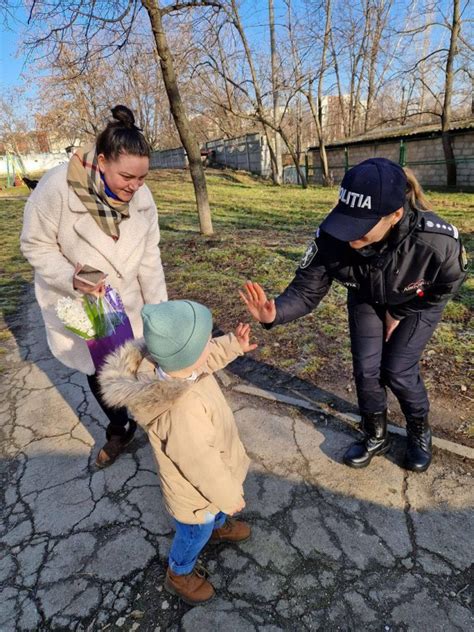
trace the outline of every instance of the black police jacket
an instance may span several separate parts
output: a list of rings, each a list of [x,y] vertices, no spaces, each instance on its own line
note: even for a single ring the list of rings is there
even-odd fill
[[[431,212],[414,210],[407,205],[403,216],[384,242],[358,250],[318,229],[314,239],[310,244],[291,283],[276,300],[277,319],[266,328],[294,320],[311,312],[327,293],[333,280],[337,281],[349,289],[349,299],[358,301],[384,305],[392,316],[399,320],[432,306],[444,303],[457,291],[466,276],[467,259],[456,228]]]

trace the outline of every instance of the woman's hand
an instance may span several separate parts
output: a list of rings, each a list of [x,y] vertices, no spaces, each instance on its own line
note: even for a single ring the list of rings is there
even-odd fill
[[[247,281],[244,287],[245,293],[239,290],[240,297],[247,307],[248,310],[254,319],[262,323],[272,323],[276,317],[276,309],[274,299],[268,300],[262,287],[257,283]]]
[[[394,318],[393,318],[388,311],[386,311],[385,322],[386,327],[385,330],[385,342],[388,342],[391,336],[396,328],[400,323],[401,321]]]
[[[76,263],[73,279],[73,285],[74,289],[85,294],[91,294],[97,297],[103,297],[105,294],[105,277],[94,286],[84,282],[76,276],[80,272],[83,267],[80,263]]]
[[[258,345],[250,342],[250,325],[248,324],[239,323],[235,331],[235,335],[241,347],[243,352],[246,353],[256,349]]]

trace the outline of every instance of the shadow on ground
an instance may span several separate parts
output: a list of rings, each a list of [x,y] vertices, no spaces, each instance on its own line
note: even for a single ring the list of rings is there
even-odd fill
[[[384,457],[375,460],[368,470],[350,471],[341,464],[341,455],[355,436],[330,415],[304,415],[294,409],[234,392],[235,376],[225,390],[253,464],[246,483],[246,516],[253,528],[253,538],[241,546],[207,547],[202,557],[218,593],[214,602],[192,610],[161,590],[172,529],[161,499],[152,453],[143,432],[114,466],[99,472],[93,465],[97,444],[102,440],[105,421],[81,374],[68,370],[49,355],[37,304],[27,299],[14,327],[17,344],[11,344],[7,354],[8,370],[2,375],[2,450],[1,471],[2,515],[0,578],[0,630],[192,630],[205,628],[275,632],[279,630],[471,630],[469,580],[472,546],[472,479],[465,463],[437,453],[433,466],[423,475],[408,474]],[[250,375],[258,369],[248,362],[232,366],[238,375]],[[258,385],[279,387],[269,375]]]

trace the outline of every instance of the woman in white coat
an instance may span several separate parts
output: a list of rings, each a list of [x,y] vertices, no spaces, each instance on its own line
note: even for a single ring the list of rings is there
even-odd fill
[[[160,238],[156,205],[144,181],[149,169],[150,149],[142,133],[135,125],[133,113],[124,106],[116,106],[112,111],[113,119],[98,137],[94,145],[78,149],[67,164],[53,168],[42,178],[26,204],[21,242],[21,250],[35,270],[35,294],[43,315],[49,347],[54,356],[68,367],[85,373],[93,393],[109,421],[105,444],[98,454],[96,462],[99,467],[110,465],[130,442],[136,429],[135,421],[129,420],[126,409],[112,409],[102,400],[93,363],[85,341],[66,330],[54,311],[60,297],[79,297],[84,293],[100,294],[103,290],[104,280],[91,287],[74,276],[84,264],[104,272],[107,282],[119,292],[136,338],[142,336],[141,308],[146,303],[157,303],[168,300],[159,247]]]

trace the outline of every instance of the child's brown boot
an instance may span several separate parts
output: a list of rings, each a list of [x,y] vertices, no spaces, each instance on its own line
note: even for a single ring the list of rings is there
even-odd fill
[[[191,573],[184,575],[175,574],[170,568],[168,568],[164,584],[164,588],[170,593],[177,596],[189,605],[196,605],[204,603],[212,599],[215,595],[215,591],[212,585],[206,578],[206,572],[197,564]]]
[[[234,518],[227,517],[223,526],[213,530],[210,540],[211,543],[227,542],[232,543],[243,542],[249,539],[251,532],[251,528],[247,523],[233,519]]]

